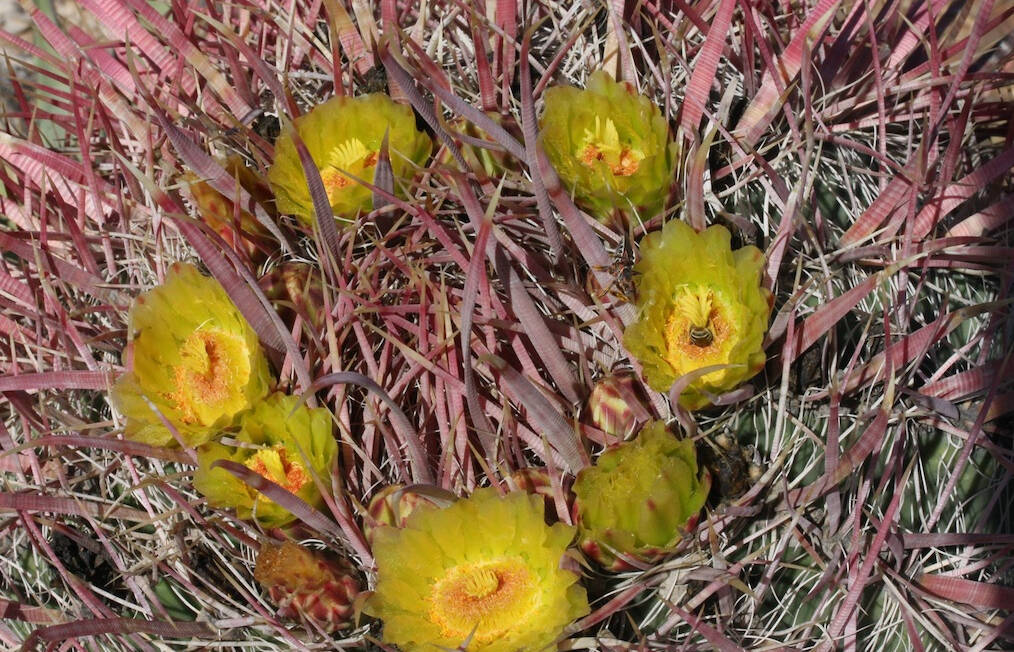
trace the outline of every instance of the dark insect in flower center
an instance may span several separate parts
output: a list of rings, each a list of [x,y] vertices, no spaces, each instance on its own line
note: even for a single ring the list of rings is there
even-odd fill
[[[713,341],[714,337],[712,332],[706,327],[692,326],[689,331],[690,341],[693,345],[703,348],[709,346]]]

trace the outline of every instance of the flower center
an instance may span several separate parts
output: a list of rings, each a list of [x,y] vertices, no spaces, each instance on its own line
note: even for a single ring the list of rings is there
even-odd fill
[[[497,561],[462,564],[451,569],[434,585],[430,598],[429,619],[439,626],[444,637],[465,640],[474,630],[473,641],[481,644],[489,642],[521,627],[539,607],[538,597],[535,593],[536,579],[520,557]]]
[[[277,445],[273,447],[261,449],[245,462],[246,467],[265,478],[274,482],[292,493],[296,493],[310,481],[310,476],[301,461],[290,458],[283,445]]]
[[[466,595],[475,599],[481,599],[495,592],[500,587],[500,579],[496,572],[490,569],[480,569],[471,574],[465,579],[463,588]]]
[[[600,117],[596,116],[594,131],[586,128],[577,156],[584,165],[592,167],[599,161],[604,162],[615,176],[630,176],[637,172],[641,161],[644,157],[644,153],[620,142],[620,138],[614,122],[610,118],[606,118],[604,126]]]
[[[199,330],[192,333],[185,341],[180,350],[181,362],[172,369],[176,389],[167,396],[176,403],[182,414],[182,422],[191,424],[203,419],[202,408],[223,408],[239,396],[250,375],[250,368],[244,339],[236,334],[213,330]]]
[[[674,308],[666,323],[667,354],[665,358],[678,374],[684,374],[704,366],[723,364],[727,362],[731,339],[732,329],[723,304],[710,289],[699,287],[694,288],[684,287],[679,290],[674,302]],[[713,375],[708,373],[705,379]]]
[[[363,172],[375,165],[378,159],[378,153],[370,150],[357,138],[351,138],[333,149],[328,159],[328,163],[321,170],[322,181],[330,201],[334,205],[337,194],[349,185],[355,182],[344,174],[339,170],[344,170],[357,177],[364,178]],[[368,180],[372,179],[371,175]]]

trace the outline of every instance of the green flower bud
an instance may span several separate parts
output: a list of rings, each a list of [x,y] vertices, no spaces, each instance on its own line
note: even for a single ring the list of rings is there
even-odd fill
[[[574,487],[576,520],[579,527],[581,547],[586,554],[610,570],[622,570],[630,567],[619,555],[650,563],[672,552],[686,531],[695,526],[710,489],[710,474],[699,469],[693,442],[675,438],[659,420],[643,428],[635,439],[603,453],[593,466],[587,467],[578,474]]]

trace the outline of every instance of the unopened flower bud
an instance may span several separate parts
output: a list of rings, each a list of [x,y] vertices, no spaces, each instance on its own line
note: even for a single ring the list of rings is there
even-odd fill
[[[585,468],[579,473],[574,484],[576,521],[579,527],[580,545],[586,554],[610,570],[622,570],[630,568],[623,556],[648,563],[658,560],[673,551],[687,530],[694,528],[710,489],[710,474],[699,470],[694,443],[687,439],[678,439],[667,430],[663,422],[657,421],[641,430],[636,439],[604,452],[593,465]]]
[[[361,588],[350,565],[341,559],[313,551],[291,542],[286,542],[280,545],[267,543],[262,546],[257,558],[254,577],[268,592],[270,599],[278,608],[280,617],[309,621],[326,631],[331,632],[348,626],[354,613],[354,601]]]
[[[636,382],[633,376],[629,374],[608,376],[595,384],[589,397],[588,406],[591,424],[615,440],[604,443],[608,445],[621,441],[649,421],[651,416],[642,403],[636,388]]]
[[[453,503],[455,499],[454,495],[436,487],[417,485],[407,487],[399,483],[385,487],[373,496],[369,503],[363,530],[367,540],[371,542],[378,526],[404,527],[409,516],[418,509],[441,508]]]

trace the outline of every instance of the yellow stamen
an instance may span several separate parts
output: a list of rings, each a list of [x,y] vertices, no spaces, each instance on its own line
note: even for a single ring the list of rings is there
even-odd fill
[[[711,317],[713,297],[711,290],[694,290],[684,289],[676,301],[677,308],[690,322],[694,326],[700,328],[706,328]]]
[[[469,597],[476,598],[482,598],[487,596],[496,591],[500,585],[500,580],[495,572],[487,568],[478,570],[466,578],[464,585],[464,591]]]
[[[622,143],[616,126],[610,118],[606,118],[604,124],[600,117],[596,116],[594,131],[586,128],[577,156],[583,164],[590,167],[599,161],[604,161],[615,176],[629,176],[637,172],[640,162],[644,157],[643,152],[632,148]]]
[[[368,149],[358,138],[351,138],[333,149],[328,159],[327,163],[321,171],[322,180],[329,197],[333,202],[335,194],[354,182],[340,171],[343,170],[360,177],[363,171],[374,166],[378,159],[378,153]]]
[[[357,138],[353,138],[337,146],[332,152],[330,159],[331,164],[344,169],[348,169],[357,163],[368,157],[372,152],[366,148],[364,144]]]

